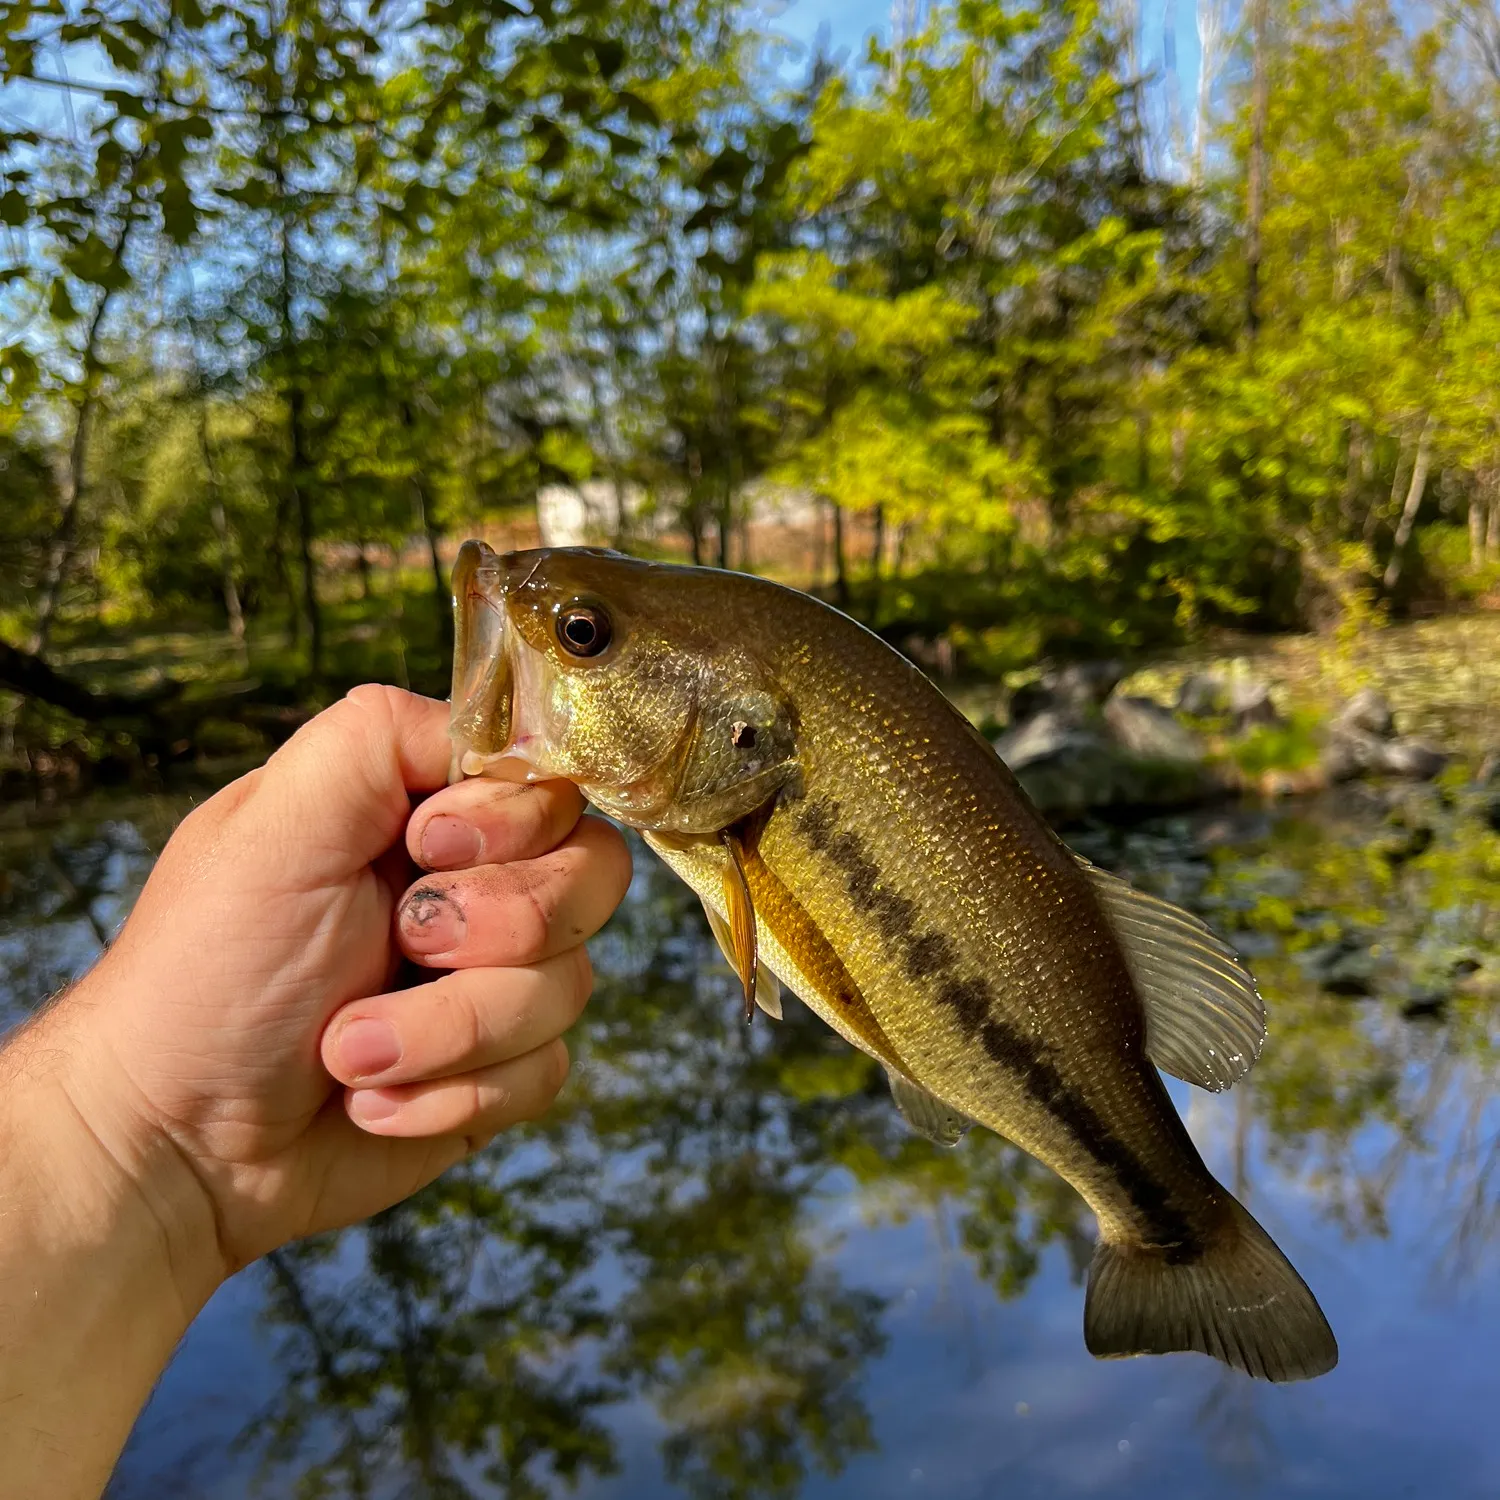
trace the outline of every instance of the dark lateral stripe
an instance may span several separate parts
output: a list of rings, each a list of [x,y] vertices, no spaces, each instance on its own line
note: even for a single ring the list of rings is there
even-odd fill
[[[864,996],[837,953],[800,902],[765,863],[756,850],[743,851],[743,871],[758,919],[817,989],[819,996],[838,1012],[878,1057],[904,1074],[906,1068],[866,1003]]]
[[[881,883],[879,869],[856,832],[840,828],[838,804],[808,799],[799,810],[798,827],[813,849],[827,856],[842,871],[850,897],[858,909],[872,917],[882,935],[895,946],[912,981],[928,989],[955,1014],[964,1033],[979,1040],[989,1058],[1018,1080],[1026,1094],[1060,1122],[1090,1159],[1113,1174],[1125,1194],[1164,1245],[1175,1246],[1168,1259],[1196,1260],[1203,1247],[1187,1218],[1133,1150],[1112,1133],[1106,1121],[1090,1103],[1069,1088],[1042,1044],[1005,1022],[991,986],[981,977],[960,975],[958,948],[945,934],[917,931],[915,903]]]

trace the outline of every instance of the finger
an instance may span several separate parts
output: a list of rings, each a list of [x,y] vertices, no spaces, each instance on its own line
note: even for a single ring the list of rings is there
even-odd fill
[[[322,1058],[330,1074],[344,1084],[364,1088],[434,1079],[475,1070],[527,1054],[559,1036],[577,1021],[592,988],[592,970],[585,950],[579,946],[530,967],[463,969],[412,989],[352,1002],[337,1014],[322,1036]]]
[[[389,687],[367,683],[307,723],[269,761],[244,813],[265,837],[285,850],[289,869],[307,883],[339,879],[369,863],[399,839],[410,810],[410,793],[434,791],[446,783],[451,751],[447,735],[448,710],[445,704]]]
[[[452,870],[483,863],[505,863],[536,858],[561,844],[583,812],[583,797],[572,783],[556,780],[527,784],[472,778],[436,792],[415,811],[407,827],[407,847],[414,861],[427,870]]]
[[[584,817],[560,847],[535,859],[504,865],[483,865],[464,871],[429,875],[408,891],[397,910],[397,937],[402,950],[416,963],[438,968],[507,967],[534,964],[581,943],[603,926],[623,897],[630,880],[630,853],[618,831],[598,818]]]
[[[516,1123],[537,1118],[551,1105],[567,1076],[569,1062],[566,1044],[556,1039],[526,1054],[486,1068],[432,1082],[352,1090],[345,1096],[349,1119],[371,1134],[410,1137],[456,1134],[483,1139]]]

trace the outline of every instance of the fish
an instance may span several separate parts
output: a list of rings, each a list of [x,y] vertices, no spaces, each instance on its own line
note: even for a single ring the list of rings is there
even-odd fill
[[[1074,1186],[1099,1221],[1084,1303],[1084,1344],[1101,1359],[1196,1350],[1254,1377],[1283,1383],[1322,1375],[1337,1364],[1337,1341],[1314,1295],[1265,1230],[1207,1169],[1174,1107],[1159,1070],[1216,1092],[1237,1082],[1257,1059],[1266,1028],[1261,994],[1231,948],[1196,917],[1077,857],[1038,812],[992,746],[913,664],[862,625],[811,595],[747,574],[652,562],[592,548],[546,548],[502,554],[470,540],[454,563],[453,775],[570,779],[597,810],[633,829],[695,891],[751,1007],[779,1016],[778,981],[887,1072],[896,1105],[914,1129],[947,1146],[977,1122],[1031,1154]]]

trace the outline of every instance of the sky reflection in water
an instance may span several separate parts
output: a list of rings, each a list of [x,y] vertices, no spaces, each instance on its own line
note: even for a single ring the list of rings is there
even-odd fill
[[[594,949],[600,989],[581,1028],[565,1103],[544,1126],[514,1134],[371,1226],[289,1248],[228,1284],[193,1329],[141,1422],[111,1494],[386,1496],[790,1497],[1493,1494],[1500,1489],[1500,1432],[1489,1411],[1500,1311],[1496,1293],[1500,1147],[1493,1105],[1500,932],[1491,906],[1500,850],[1482,795],[1424,791],[1346,794],[1271,811],[1231,810],[1071,836],[1080,851],[1200,911],[1252,957],[1272,1012],[1272,1039],[1248,1086],[1217,1098],[1172,1085],[1212,1169],[1240,1190],[1319,1295],[1341,1341],[1341,1367],[1320,1382],[1274,1390],[1193,1356],[1099,1364],[1082,1349],[1082,1285],[1094,1224],[1070,1188],[986,1131],[946,1153],[907,1133],[889,1103],[881,1073],[796,1006],[782,1026],[740,1023],[734,987],[690,894],[640,850],[632,895]],[[168,800],[114,800],[0,821],[0,1015],[13,1016],[86,964],[123,913],[181,807]]]

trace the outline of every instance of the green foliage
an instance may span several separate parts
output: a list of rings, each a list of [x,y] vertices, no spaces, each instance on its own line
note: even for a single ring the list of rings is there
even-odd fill
[[[269,12],[234,1],[162,15],[135,2],[54,25],[28,0],[0,0],[6,73],[48,99],[73,47],[110,61],[105,82],[75,87],[67,130],[7,121],[0,136],[0,377],[8,507],[0,526],[0,610],[12,633],[62,647],[112,624],[194,620],[241,635],[241,624],[285,630],[311,688],[350,659],[331,610],[374,591],[370,559],[424,558],[426,640],[404,612],[389,624],[405,650],[442,655],[443,548],[470,529],[535,534],[532,505],[546,485],[595,483],[615,497],[598,539],[814,582],[896,638],[944,639],[964,666],[997,673],[1049,652],[1141,649],[1219,623],[1369,629],[1392,610],[1484,597],[1500,577],[1500,111],[1457,26],[1404,21],[1391,0],[1291,7],[1260,42],[1268,87],[1263,121],[1248,87],[1248,37],[1230,72],[1208,175],[1191,181],[1158,139],[1117,6],[965,0],[934,6],[921,33],[846,65],[820,57],[790,86],[751,11],[705,0],[523,7],[455,0],[362,11],[306,0]],[[788,499],[812,520],[811,572],[764,516]],[[1248,182],[1264,166],[1263,212],[1251,223]]]
[[[1305,769],[1317,761],[1323,747],[1323,715],[1317,711],[1296,709],[1281,723],[1255,726],[1244,735],[1230,742],[1229,752],[1235,764],[1250,778],[1275,770],[1293,771]]]

